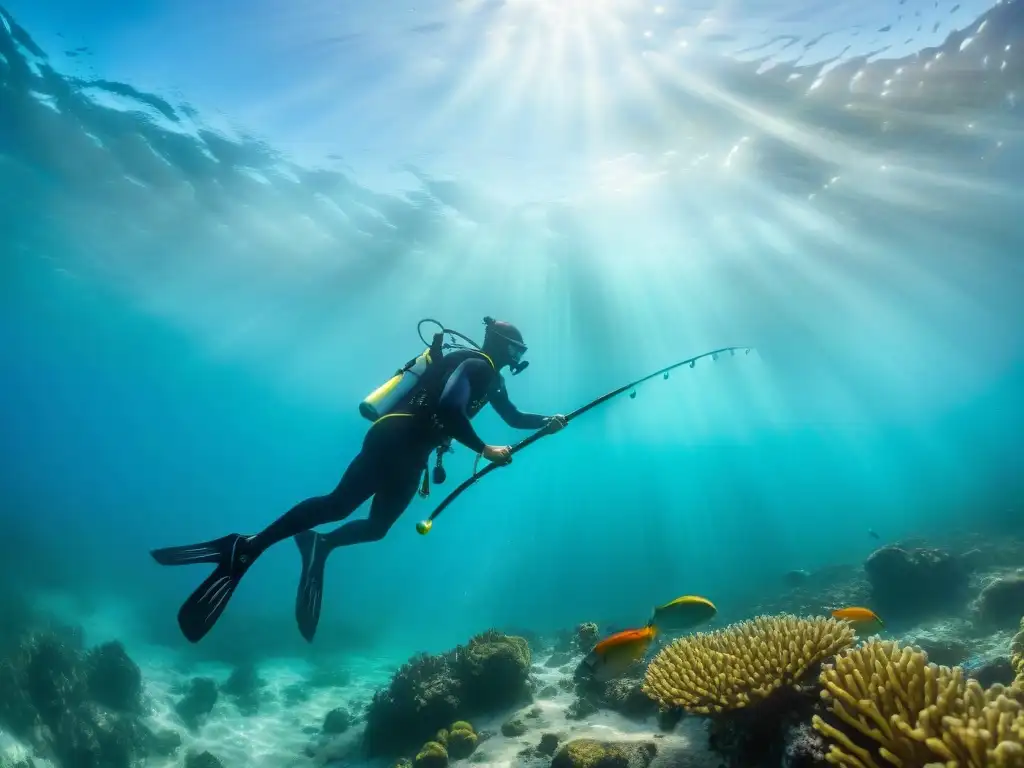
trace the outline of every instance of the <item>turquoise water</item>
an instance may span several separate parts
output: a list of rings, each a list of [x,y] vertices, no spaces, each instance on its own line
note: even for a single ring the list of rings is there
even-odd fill
[[[484,314],[514,321],[525,334],[532,368],[509,382],[513,401],[527,411],[563,413],[668,363],[726,345],[752,346],[752,354],[701,362],[596,409],[476,484],[421,538],[413,525],[472,471],[473,453],[459,446],[447,462],[449,481],[411,507],[383,542],[336,551],[328,566],[322,625],[314,647],[300,640],[292,616],[299,557],[287,541],[260,558],[212,635],[188,652],[217,659],[352,651],[400,661],[413,651],[445,649],[490,626],[550,632],[590,619],[621,626],[644,622],[652,606],[684,592],[711,596],[728,618],[780,588],[785,571],[861,562],[880,542],[959,529],[1000,532],[1020,519],[1024,414],[1024,273],[1021,265],[1020,4],[876,2],[789,7],[527,0],[361,4],[215,3],[15,2],[0,11],[0,218],[3,234],[0,376],[4,585],[62,607],[98,635],[183,650],[174,615],[202,569],[156,567],[149,549],[260,529],[297,501],[331,490],[366,432],[358,402],[421,348],[415,322],[429,316],[479,339]],[[487,443],[504,444],[523,438],[487,410],[473,424]]]

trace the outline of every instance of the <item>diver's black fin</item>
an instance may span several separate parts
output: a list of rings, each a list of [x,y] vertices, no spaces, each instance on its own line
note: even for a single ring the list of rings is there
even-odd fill
[[[238,534],[231,534],[227,536],[201,543],[151,550],[151,556],[160,564],[170,566],[208,563],[213,564],[220,564],[230,553]]]
[[[316,632],[320,616],[322,600],[324,569],[329,549],[325,544],[322,536],[313,531],[304,531],[294,537],[302,558],[302,569],[296,597],[295,611],[296,619],[300,632],[307,641],[312,643]]]
[[[223,612],[243,576],[256,558],[248,545],[250,538],[236,533],[208,543],[218,549],[218,559],[171,561],[164,564],[183,564],[189,562],[217,562],[217,568],[192,594],[181,607],[178,613],[178,624],[185,638],[195,644],[211,630]],[[181,551],[188,548],[175,548]]]

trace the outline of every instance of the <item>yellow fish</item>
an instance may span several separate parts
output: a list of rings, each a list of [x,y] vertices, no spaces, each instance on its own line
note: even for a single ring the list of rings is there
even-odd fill
[[[657,629],[650,624],[640,629],[627,630],[614,634],[599,642],[583,661],[581,666],[595,679],[601,682],[606,682],[622,675],[634,665],[644,659],[650,646],[657,634]]]
[[[710,601],[702,597],[686,594],[654,609],[653,615],[649,623],[655,627],[659,632],[668,633],[676,633],[685,631],[704,623],[716,615],[717,609]]]
[[[867,608],[861,607],[848,607],[831,611],[831,615],[835,618],[848,621],[855,624],[876,624],[880,627],[884,627],[884,623],[874,612]]]

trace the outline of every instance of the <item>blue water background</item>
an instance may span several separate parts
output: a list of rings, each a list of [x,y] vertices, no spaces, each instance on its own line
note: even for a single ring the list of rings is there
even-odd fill
[[[623,625],[645,621],[652,605],[684,592],[709,595],[725,614],[781,587],[785,570],[861,561],[882,539],[1015,524],[1021,508],[1024,411],[1020,115],[1013,95],[1021,70],[1010,42],[979,36],[955,66],[918,71],[932,98],[851,88],[848,77],[822,96],[807,88],[824,60],[870,54],[891,74],[957,29],[976,28],[985,6],[863,3],[744,13],[743,5],[653,14],[654,5],[606,1],[607,33],[587,48],[580,21],[566,27],[561,71],[549,37],[531,37],[526,1],[457,5],[373,3],[348,11],[324,4],[189,2],[7,3],[0,29],[0,227],[4,230],[0,314],[0,478],[5,584],[69,596],[82,615],[114,613],[110,632],[176,644],[176,606],[203,577],[203,568],[160,569],[148,549],[259,529],[299,499],[331,489],[366,431],[357,403],[419,348],[414,323],[427,315],[479,337],[485,313],[517,322],[530,345],[531,370],[509,383],[513,400],[527,411],[566,412],[648,370],[722,345],[752,345],[752,355],[703,362],[594,411],[482,481],[446,512],[426,539],[412,528],[473,466],[464,447],[448,460],[450,482],[410,509],[383,542],[336,552],[329,564],[320,648],[364,647],[395,655],[449,646],[488,626],[550,630],[593,618]],[[305,652],[290,621],[299,559],[288,541],[270,551],[247,577],[208,645],[264,642],[268,652]],[[808,67],[799,77],[777,76],[750,49],[790,33],[799,51],[772,44],[777,65]],[[474,424],[488,443],[523,438],[486,411]],[[996,31],[1009,39],[1022,27],[1012,3]],[[546,83],[561,82],[565,110],[552,114]],[[501,44],[529,77],[493,63]],[[699,51],[683,62],[668,55],[684,37]]]

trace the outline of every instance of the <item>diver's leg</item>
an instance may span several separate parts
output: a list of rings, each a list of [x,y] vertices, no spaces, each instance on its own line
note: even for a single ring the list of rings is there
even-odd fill
[[[381,540],[408,506],[416,494],[425,462],[400,456],[398,466],[380,467],[381,488],[374,494],[368,519],[348,522],[328,534],[319,534],[309,531],[296,537],[303,560],[302,572],[296,600],[296,619],[301,633],[307,641],[312,642],[320,616],[323,588],[324,568],[328,554],[336,547]]]
[[[344,519],[372,495],[375,485],[373,452],[368,452],[364,443],[364,448],[348,467],[337,487],[328,495],[305,500],[294,507],[256,536],[233,534],[204,543],[153,550],[151,554],[156,561],[164,565],[183,565],[197,563],[211,563],[217,566],[213,573],[197,588],[181,607],[178,614],[179,627],[190,642],[196,643],[209,632],[221,615],[242,577],[259,555],[274,543],[323,523]]]

